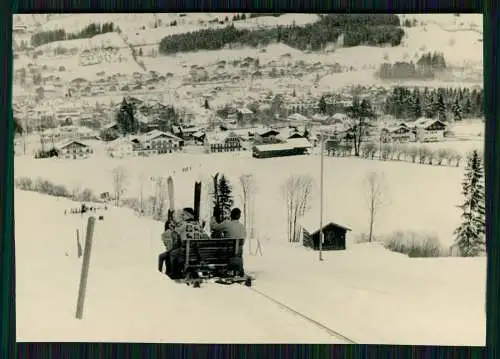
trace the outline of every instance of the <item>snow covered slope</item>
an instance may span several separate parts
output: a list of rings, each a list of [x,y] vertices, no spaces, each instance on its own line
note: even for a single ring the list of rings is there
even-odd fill
[[[361,46],[350,48],[335,46],[335,51],[326,53],[302,52],[283,45],[278,46],[272,45],[257,49],[252,48],[214,51],[201,51],[193,53],[184,53],[173,56],[145,56],[141,59],[147,69],[163,72],[167,69],[177,75],[183,72],[180,63],[186,62],[190,65],[210,66],[221,60],[230,61],[250,56],[259,59],[262,66],[278,60],[283,52],[293,54],[293,61],[303,61],[307,63],[339,64],[343,66],[353,66],[355,70],[345,74],[333,74],[331,79],[323,79],[324,87],[335,86],[340,81],[343,85],[366,81],[373,83],[377,81],[373,77],[374,72],[383,62],[416,61],[423,53],[436,51],[444,53],[447,63],[464,71],[473,72],[475,77],[482,71],[483,61],[482,38],[482,17],[478,14],[466,14],[459,17],[449,14],[417,14],[415,15],[400,15],[401,19],[416,20],[416,26],[404,28],[406,34],[401,45],[396,47],[381,47]],[[230,20],[234,14],[169,14],[89,14],[53,15],[49,18],[38,19],[38,30],[52,30],[64,28],[68,31],[79,31],[92,22],[114,22],[122,31],[122,36],[127,45],[144,48],[145,54],[158,49],[158,45],[162,38],[168,35],[188,32],[210,27],[222,27],[227,25],[207,23],[216,18],[222,20],[227,15]],[[235,21],[234,26],[242,28],[253,28],[295,24],[299,26],[314,22],[319,17],[314,14],[286,14],[279,17],[268,16]],[[55,56],[61,63],[75,73],[83,69],[60,56]],[[30,15],[16,15],[15,20],[17,24],[34,22]],[[112,72],[129,74],[138,71],[136,67],[127,72],[124,68]],[[77,43],[71,42],[67,45],[61,42],[56,45],[66,48]],[[178,22],[177,26],[165,26],[174,20]],[[155,21],[161,21],[162,26],[154,27]],[[47,48],[39,47],[38,50],[50,53]],[[37,61],[42,67],[45,60],[41,58]],[[122,44],[115,44],[116,48],[121,48]],[[342,75],[348,76],[342,80]]]
[[[77,256],[76,229],[83,233],[86,217],[63,215],[64,210],[77,204],[36,194],[16,191],[16,284],[17,341],[104,341],[137,342],[253,342],[303,342],[343,343],[323,330],[293,315],[243,286],[207,286],[199,290],[173,282],[157,271],[157,256],[163,249],[159,238],[162,223],[136,218],[130,211],[115,209],[104,212],[105,220],[97,222],[94,236],[84,315],[81,321],[74,319],[81,261]]]
[[[86,218],[63,214],[65,209],[78,204],[33,193],[16,191],[17,341],[86,341],[268,343],[284,342],[305,343],[343,343],[317,326],[281,307],[271,300],[248,288],[237,285],[227,287],[208,283],[197,289],[174,283],[156,270],[157,254],[163,249],[159,237],[161,223],[135,217],[129,210],[112,208],[104,213],[105,220],[96,222],[84,317],[81,321],[73,319],[75,307],[81,261],[76,256],[76,228],[83,232]],[[325,253],[325,262],[318,262],[317,253],[287,244],[263,239],[263,256],[245,256],[246,269],[257,277],[253,289],[360,343],[463,345],[484,345],[485,331],[484,302],[485,258],[410,259],[387,251],[377,245],[356,245],[346,251]]]

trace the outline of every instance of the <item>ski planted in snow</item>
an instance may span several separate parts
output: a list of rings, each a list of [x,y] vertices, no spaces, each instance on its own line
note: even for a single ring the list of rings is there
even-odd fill
[[[175,208],[174,198],[175,200],[174,188],[174,184],[172,176],[169,176],[167,180],[167,185],[169,202],[168,219],[172,221],[173,217]]]
[[[202,182],[196,181],[194,187],[194,205],[193,209],[195,214],[195,220],[199,223],[200,217],[201,195],[202,186]]]
[[[218,181],[219,173],[217,173],[213,176],[214,194],[214,206],[213,215],[218,223],[220,223],[222,218],[222,212],[221,212],[219,196],[218,189]]]

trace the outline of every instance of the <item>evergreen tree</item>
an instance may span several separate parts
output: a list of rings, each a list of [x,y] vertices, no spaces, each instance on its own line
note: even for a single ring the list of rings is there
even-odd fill
[[[472,103],[469,95],[468,97],[467,95],[463,109],[463,114],[464,112],[465,117],[467,117],[471,116],[473,112],[473,108]]]
[[[434,105],[434,96],[432,92],[426,90],[424,93],[424,101],[423,108],[424,116],[428,118],[434,118],[436,114],[435,108]]]
[[[327,106],[326,101],[324,96],[322,96],[319,101],[318,105],[320,113],[322,114],[326,114]]]
[[[133,104],[127,102],[125,98],[124,98],[116,116],[116,121],[121,130],[122,134],[132,134],[137,132],[138,128],[138,122],[135,117],[135,109]]]
[[[233,202],[232,188],[229,182],[225,176],[221,175],[218,182],[218,195],[220,208],[219,208],[221,215],[221,220],[230,220],[230,214],[234,201]]]
[[[204,106],[205,109],[210,109],[209,102],[208,104],[208,99],[205,99]]]
[[[415,97],[413,99],[412,110],[411,112],[414,119],[417,119],[421,117],[422,115],[422,106],[420,98],[420,95],[417,93]]]
[[[461,121],[462,119],[462,112],[460,104],[458,98],[454,101],[452,108],[452,111],[454,119],[454,121]]]
[[[485,205],[484,194],[483,171],[482,161],[477,150],[475,150],[468,156],[465,177],[462,183],[462,192],[465,198],[464,203],[459,207],[462,211],[462,216],[463,222],[455,231],[455,244],[459,249],[462,256],[476,256],[485,250]]]
[[[484,104],[483,93],[482,91],[478,91],[475,95],[474,102],[474,115],[478,117],[484,116]]]
[[[444,99],[443,93],[440,91],[436,94],[435,101],[435,112],[438,116],[439,121],[446,121],[447,116],[446,115],[446,105]]]

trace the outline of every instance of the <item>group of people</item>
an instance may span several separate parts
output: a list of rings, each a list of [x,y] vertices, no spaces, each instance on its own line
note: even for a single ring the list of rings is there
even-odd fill
[[[177,279],[181,277],[184,263],[184,259],[181,254],[181,242],[188,239],[200,239],[215,240],[219,238],[231,238],[246,239],[246,230],[244,226],[240,221],[242,211],[238,208],[233,208],[230,214],[230,219],[219,223],[214,215],[211,219],[210,224],[211,235],[206,234],[203,229],[204,225],[197,220],[193,209],[188,207],[179,212],[175,213],[165,222],[164,231],[162,235],[162,240],[166,248],[165,252],[159,255],[158,270],[163,273],[163,267],[166,266],[166,274],[172,278]],[[243,274],[243,262],[240,255],[233,264]]]
[[[74,208],[70,209],[70,214],[84,214],[88,212],[96,212],[97,210],[97,208],[92,206],[88,206],[84,204],[82,204],[80,208]],[[68,211],[66,210],[64,210],[64,214],[66,215]],[[105,210],[107,210],[107,206],[105,206]]]

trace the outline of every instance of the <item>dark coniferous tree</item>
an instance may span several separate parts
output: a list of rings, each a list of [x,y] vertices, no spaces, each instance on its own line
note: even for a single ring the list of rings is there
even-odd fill
[[[326,115],[327,107],[326,101],[324,96],[322,96],[319,101],[318,105],[319,109],[319,112],[324,115],[325,113]]]
[[[462,183],[462,193],[465,198],[464,203],[459,207],[462,211],[462,223],[455,231],[455,244],[459,249],[462,256],[476,256],[485,250],[485,211],[484,188],[484,176],[482,159],[476,149],[468,156],[464,179]]]
[[[462,119],[462,112],[460,104],[458,98],[454,101],[452,108],[452,110],[454,121],[461,121]]]
[[[130,134],[135,134],[138,130],[138,122],[135,116],[135,110],[134,105],[130,103],[124,98],[116,116],[116,121],[123,135]]]
[[[217,187],[218,187],[218,197],[219,201],[218,201],[220,208],[219,208],[221,215],[222,220],[230,220],[230,214],[234,201],[233,202],[232,188],[229,182],[225,176],[221,175],[219,179]]]
[[[439,120],[444,122],[447,120],[446,105],[444,99],[443,93],[440,91],[438,91],[435,98],[435,111],[437,115]]]

